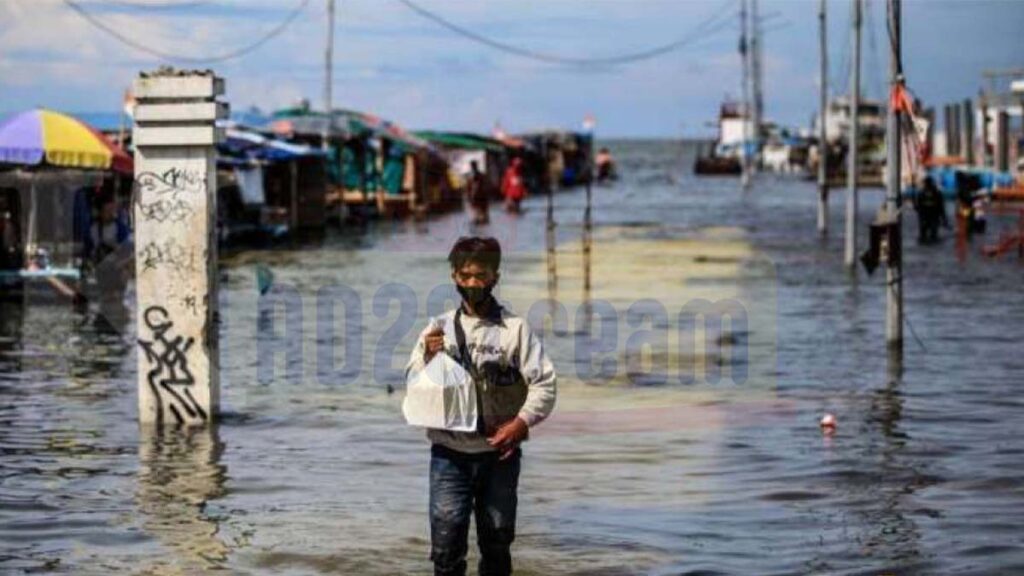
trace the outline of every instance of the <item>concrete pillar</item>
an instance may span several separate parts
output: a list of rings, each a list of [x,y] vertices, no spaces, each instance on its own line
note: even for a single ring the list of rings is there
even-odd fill
[[[139,419],[142,424],[190,425],[208,423],[219,410],[219,380],[216,314],[217,302],[216,185],[216,143],[223,138],[223,130],[215,127],[216,120],[227,116],[227,105],[214,100],[224,92],[223,80],[208,72],[181,72],[165,69],[149,74],[140,74],[133,87],[137,102],[133,138],[135,146],[135,195],[134,204],[137,312]]]
[[[933,156],[938,155],[936,150],[935,133],[936,112],[934,107],[930,107],[925,110],[925,117],[928,122],[928,127],[925,138],[926,148],[930,151]]]
[[[962,106],[963,112],[963,147],[964,155],[967,165],[973,165],[975,160],[974,147],[974,115],[973,104],[970,99],[965,99]]]
[[[996,135],[997,139],[996,154],[996,169],[1000,171],[1009,171],[1009,139],[1009,116],[1007,111],[1004,109],[999,111],[996,117]]]
[[[948,104],[944,106],[944,119],[945,141],[945,151],[947,156],[953,156],[956,154],[954,132],[952,106]]]
[[[952,131],[952,138],[953,156],[962,156],[963,154],[961,131],[961,120],[962,116],[959,103],[955,103],[951,105]]]
[[[986,99],[983,93],[979,98],[980,118],[981,165],[987,167],[991,165],[989,149],[990,142],[989,129],[989,113]]]

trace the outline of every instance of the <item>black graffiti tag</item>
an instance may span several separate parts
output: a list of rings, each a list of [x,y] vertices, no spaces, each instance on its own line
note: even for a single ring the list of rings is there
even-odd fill
[[[207,181],[206,176],[197,171],[191,171],[178,168],[171,168],[159,174],[152,172],[143,172],[135,179],[140,192],[148,194],[163,195],[171,194],[176,198],[180,193],[197,194],[205,194],[207,187]]]
[[[190,171],[177,168],[171,168],[161,173],[143,172],[136,179],[137,190],[136,201],[142,218],[148,221],[165,222],[181,222],[193,214],[196,209],[186,200],[179,197],[183,194],[191,196],[205,194],[207,187],[207,178],[197,171]]]
[[[157,424],[162,426],[164,419],[164,407],[165,403],[179,425],[185,422],[184,414],[193,419],[207,420],[207,414],[192,395],[191,389],[195,384],[195,380],[188,366],[187,353],[194,343],[194,338],[190,337],[186,339],[170,334],[174,325],[165,308],[158,306],[150,306],[144,311],[143,320],[153,337],[150,341],[138,339],[138,343],[152,368],[147,373],[148,384],[156,399],[157,411]],[[161,393],[166,391],[167,397]]]
[[[191,204],[181,199],[161,199],[146,203],[137,202],[143,219],[148,221],[165,222],[179,222],[184,220],[193,214],[195,210]]]
[[[170,239],[162,243],[150,242],[142,247],[140,257],[143,267],[143,271],[155,269],[162,266],[169,268],[178,274],[195,271],[195,255],[173,240]]]

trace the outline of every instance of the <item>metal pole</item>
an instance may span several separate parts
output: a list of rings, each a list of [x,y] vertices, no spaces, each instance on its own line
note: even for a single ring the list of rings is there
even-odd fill
[[[763,120],[763,110],[761,44],[760,22],[758,0],[751,0],[750,27],[750,36],[751,42],[750,46],[753,111],[752,118],[753,146],[753,165],[760,170],[762,161],[761,152],[761,128]]]
[[[582,251],[583,271],[583,299],[584,305],[589,307],[591,295],[591,263],[592,241],[592,188],[590,178],[586,182],[586,202],[584,214]]]
[[[859,123],[861,44],[862,0],[853,0],[853,59],[850,100],[849,105],[850,126],[847,175],[848,187],[846,203],[845,252],[844,264],[851,270],[855,270],[856,260],[856,227],[858,204],[859,150]]]
[[[828,81],[827,36],[827,23],[826,12],[827,0],[820,0],[819,17],[820,39],[820,87],[819,110],[819,148],[818,181],[819,194],[817,227],[819,234],[826,235],[828,231],[828,191],[827,172],[828,150],[826,120]]]
[[[740,151],[742,163],[741,183],[744,190],[750,188],[750,174],[751,170],[748,146],[751,137],[750,133],[751,107],[749,72],[749,55],[748,34],[747,0],[741,0],[740,14],[741,24],[741,42],[742,74],[743,108],[741,119],[743,123],[743,140]]]
[[[324,108],[327,118],[322,131],[322,149],[326,151],[329,147],[329,138],[331,134],[333,126],[333,95],[332,91],[333,79],[333,58],[335,15],[335,0],[327,0],[327,41],[325,51],[325,73],[324,96]]]
[[[557,284],[557,264],[556,241],[556,224],[554,218],[554,210],[553,185],[545,185],[547,199],[546,214],[546,229],[547,271],[548,295],[552,301],[556,298]],[[541,153],[546,162],[547,156],[547,147],[546,142],[542,142]],[[547,178],[545,173],[541,178]]]
[[[901,353],[903,342],[903,302],[901,234],[902,217],[899,210],[901,205],[901,135],[900,112],[890,103],[887,116],[887,210],[890,222],[895,228],[890,240],[886,277],[887,288],[886,338],[890,351]],[[901,64],[901,0],[889,0],[891,41],[890,68],[890,89],[895,90],[903,84]]]

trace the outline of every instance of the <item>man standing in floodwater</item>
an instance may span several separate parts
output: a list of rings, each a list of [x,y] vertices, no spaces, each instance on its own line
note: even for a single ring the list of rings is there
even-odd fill
[[[473,216],[473,224],[478,225],[484,225],[489,223],[489,192],[486,180],[480,170],[476,160],[470,162],[470,172],[466,178],[466,194],[472,210]]]
[[[556,400],[556,373],[539,340],[524,320],[504,308],[491,294],[499,279],[501,248],[494,238],[462,237],[455,243],[448,257],[454,282],[462,300],[460,307],[437,318],[444,326],[436,329],[436,320],[421,334],[407,367],[407,376],[414,377],[437,353],[446,353],[457,359],[473,377],[478,399],[478,428],[474,433],[429,429],[426,435],[431,442],[430,493],[431,556],[436,576],[465,575],[470,517],[473,513],[480,552],[479,575],[500,576],[512,574],[510,547],[514,538],[521,453],[520,444],[528,438],[529,430],[551,414]]]

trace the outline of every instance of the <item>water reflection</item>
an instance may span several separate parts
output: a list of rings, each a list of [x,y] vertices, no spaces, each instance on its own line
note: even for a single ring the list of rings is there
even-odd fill
[[[182,429],[162,429],[144,426],[140,429],[139,462],[135,500],[136,507],[142,518],[141,526],[163,545],[165,556],[151,559],[143,572],[157,574],[196,574],[225,566],[230,550],[220,536],[220,519],[207,511],[207,504],[225,495],[226,467],[221,461],[225,444],[220,440],[217,425],[204,428]]]
[[[24,309],[21,302],[0,301],[0,373],[15,373],[21,371],[21,360],[22,338],[24,315]]]
[[[910,515],[913,510],[912,497],[917,489],[928,484],[921,479],[927,478],[905,454],[908,438],[900,426],[904,411],[904,398],[900,390],[902,379],[895,373],[885,387],[874,391],[867,415],[871,423],[876,426],[881,436],[881,445],[868,442],[868,449],[879,463],[879,480],[873,500],[875,504],[864,508],[864,532],[860,539],[863,554],[880,558],[901,566],[921,557],[920,543],[921,535],[917,524]],[[873,457],[870,453],[865,455],[865,459]]]

